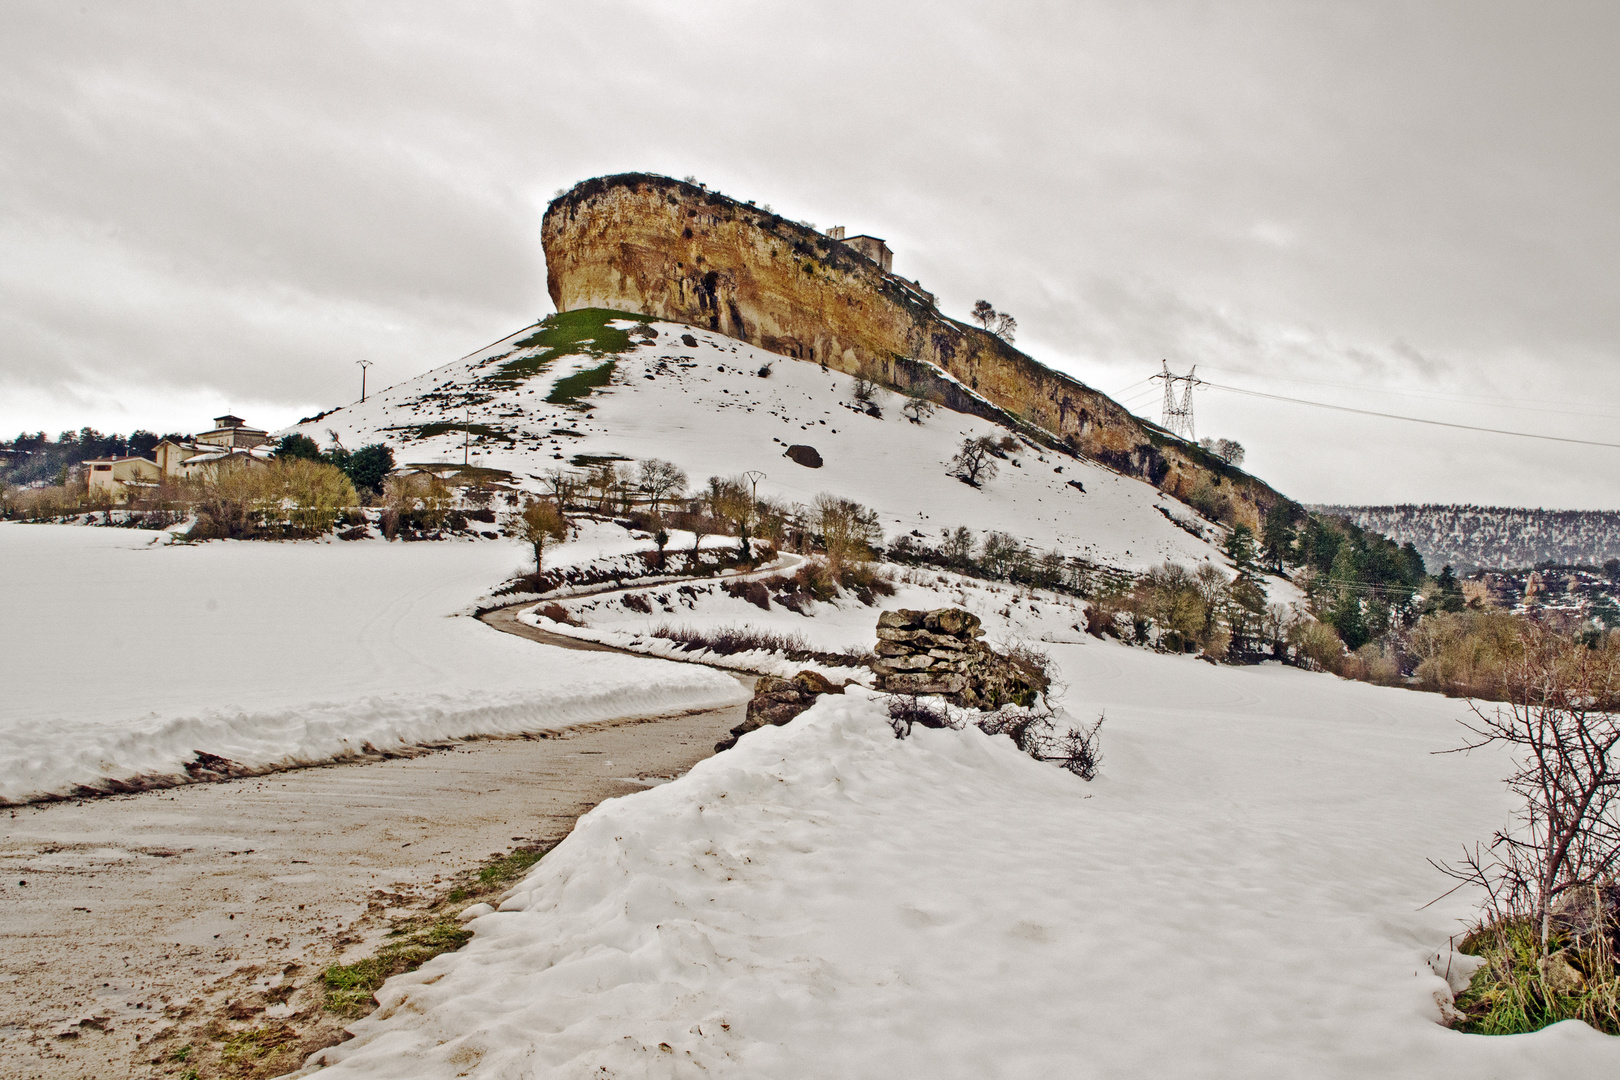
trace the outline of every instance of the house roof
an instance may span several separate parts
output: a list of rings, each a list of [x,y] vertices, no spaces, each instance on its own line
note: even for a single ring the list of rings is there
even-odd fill
[[[142,455],[125,455],[127,456],[91,459],[84,459],[83,464],[114,464],[122,462],[135,460],[142,461],[155,465],[155,461]]]
[[[867,234],[857,234],[853,236],[848,236],[843,239],[845,243],[858,239],[866,239],[874,241],[880,244],[886,244],[886,240]]]
[[[238,427],[246,425],[244,419],[230,414],[225,415],[213,418],[216,428],[225,427]]]

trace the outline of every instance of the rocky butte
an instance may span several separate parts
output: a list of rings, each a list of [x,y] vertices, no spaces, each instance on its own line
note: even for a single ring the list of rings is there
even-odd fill
[[[1141,479],[1201,509],[1225,507],[1220,516],[1257,527],[1261,513],[1284,498],[1258,480],[1198,447],[1133,415],[1104,394],[1041,364],[994,335],[940,314],[930,295],[843,241],[691,183],[634,172],[588,180],[552,200],[542,221],[550,297],[559,312],[591,307],[610,308],[705,327],[782,355],[870,378],[900,392],[922,395],[949,409],[1006,422],[1049,447],[1080,455]]]

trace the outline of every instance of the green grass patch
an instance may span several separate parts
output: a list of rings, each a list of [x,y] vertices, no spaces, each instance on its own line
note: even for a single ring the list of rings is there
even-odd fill
[[[414,433],[417,437],[427,438],[457,432],[464,432],[478,437],[495,439],[509,442],[514,441],[508,432],[482,423],[464,423],[452,421],[440,421],[402,429]]]
[[[510,480],[513,474],[509,470],[480,466],[463,465],[458,463],[423,462],[425,463],[408,463],[405,467],[448,476],[453,475],[461,479],[477,482],[504,481]]]
[[[414,970],[441,953],[457,950],[473,935],[454,918],[466,902],[499,892],[525,875],[552,848],[548,847],[523,847],[493,858],[477,871],[469,873],[447,893],[439,912],[427,919],[398,926],[375,954],[350,964],[329,966],[322,974],[326,1009],[346,1017],[362,1017],[375,1008],[374,994],[389,977]]]
[[[610,360],[600,366],[580,371],[558,380],[546,398],[547,403],[564,405],[576,408],[586,408],[578,403],[581,398],[588,397],[593,390],[610,384],[617,362]]]
[[[520,848],[493,860],[482,868],[467,882],[451,890],[447,897],[450,902],[457,903],[503,889],[507,885],[519,879],[548,852],[549,848]]]
[[[584,453],[573,455],[569,463],[576,468],[593,468],[605,464],[634,460],[621,455],[611,454],[601,455]]]
[[[449,916],[436,919],[431,923],[382,946],[377,953],[351,964],[330,966],[322,974],[327,1009],[349,1017],[364,1016],[375,1007],[374,994],[389,977],[414,970],[441,953],[457,950],[473,935]]]
[[[510,387],[548,369],[560,357],[568,355],[586,355],[605,359],[630,349],[632,343],[628,332],[608,325],[613,320],[646,321],[644,316],[610,309],[587,308],[548,316],[533,335],[516,342],[515,349],[540,348],[541,352],[505,361],[482,381],[504,387]]]
[[[295,1045],[298,1037],[294,1030],[283,1024],[232,1033],[224,1041],[221,1052],[222,1064],[228,1066],[238,1066],[264,1058],[278,1050]]]
[[[1601,935],[1595,935],[1584,949],[1553,934],[1549,959],[1541,964],[1540,934],[1532,919],[1519,919],[1475,931],[1461,945],[1462,952],[1484,958],[1486,962],[1474,975],[1468,989],[1457,997],[1456,1007],[1466,1018],[1455,1025],[1459,1031],[1495,1035],[1517,1034],[1535,1031],[1563,1020],[1577,1019],[1604,1033],[1620,1036],[1620,977],[1609,942]]]

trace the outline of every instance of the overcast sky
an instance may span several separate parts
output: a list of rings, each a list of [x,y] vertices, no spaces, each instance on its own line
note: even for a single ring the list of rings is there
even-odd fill
[[[0,429],[195,430],[226,408],[270,429],[358,396],[358,359],[370,359],[373,389],[450,361],[549,312],[539,220],[553,193],[589,176],[635,169],[696,178],[790,217],[887,237],[898,273],[919,278],[959,318],[981,297],[1018,317],[1020,347],[1158,419],[1159,397],[1145,380],[1164,360],[1228,387],[1457,423],[1620,444],[1620,5],[1535,3],[794,3],[88,3],[7,1],[0,9]],[[1240,440],[1254,472],[1303,501],[1429,501],[1620,509],[1620,449],[1504,437],[1322,410],[1208,387],[1195,395],[1198,433]]]

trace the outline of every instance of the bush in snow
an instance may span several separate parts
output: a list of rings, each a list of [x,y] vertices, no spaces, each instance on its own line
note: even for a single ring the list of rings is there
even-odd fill
[[[1485,917],[1462,946],[1487,960],[1458,1002],[1464,1029],[1496,1034],[1529,1031],[1573,1017],[1612,1034],[1620,1034],[1620,881],[1620,719],[1615,710],[1620,688],[1620,663],[1612,652],[1588,648],[1545,628],[1527,624],[1511,677],[1511,692],[1505,705],[1487,713],[1476,705],[1464,751],[1490,746],[1509,750],[1516,765],[1507,786],[1520,800],[1515,826],[1498,832],[1487,847],[1477,846],[1443,872],[1485,892]]]
[[[359,499],[347,476],[332,464],[290,457],[265,463],[226,460],[199,478],[193,486],[192,501],[198,520],[190,535],[196,539],[313,536],[329,532],[345,509],[357,505]]]
[[[1033,707],[1008,706],[986,713],[952,708],[944,699],[903,693],[888,696],[887,710],[896,738],[908,738],[914,727],[963,729],[970,722],[987,735],[1007,735],[1021,751],[1038,760],[1051,762],[1085,780],[1093,779],[1101,763],[1100,730],[1106,718],[1102,715],[1089,727],[1065,724],[1060,733],[1057,721],[1060,714],[1044,697]]]

